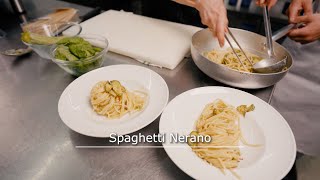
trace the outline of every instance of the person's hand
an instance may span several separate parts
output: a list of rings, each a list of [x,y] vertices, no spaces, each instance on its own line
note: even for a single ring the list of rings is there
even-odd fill
[[[312,0],[292,0],[289,7],[288,12],[289,22],[292,23],[296,22],[295,19],[299,16],[300,16],[301,11],[304,10],[304,15],[308,16],[312,14],[313,13],[312,6]]]
[[[199,11],[201,19],[201,21],[204,25],[208,26],[211,31],[213,34],[213,36],[217,37],[221,48],[224,44],[224,36],[228,26],[227,12],[225,7],[224,4],[223,0],[197,0],[195,4],[195,8]]]
[[[272,6],[273,7],[275,5],[278,0],[256,0],[256,5],[261,6],[268,6],[269,11],[270,10]]]
[[[320,39],[320,14],[312,14],[310,15],[299,16],[297,17],[291,22],[294,23],[304,23],[305,25],[304,27],[296,29],[291,30],[288,34],[289,37],[294,40],[303,44],[307,43]]]

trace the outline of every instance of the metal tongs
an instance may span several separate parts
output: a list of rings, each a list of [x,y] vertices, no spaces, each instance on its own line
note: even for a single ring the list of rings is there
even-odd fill
[[[244,55],[247,61],[253,66],[253,62],[248,58],[245,52],[240,45],[234,36],[229,28],[230,27],[227,27],[229,35],[230,35],[233,40],[237,45],[241,51]],[[249,71],[244,64],[236,52],[233,45],[232,44],[227,35],[228,34],[225,34],[225,38],[230,46],[233,52],[236,56],[241,65],[243,66],[246,71]]]

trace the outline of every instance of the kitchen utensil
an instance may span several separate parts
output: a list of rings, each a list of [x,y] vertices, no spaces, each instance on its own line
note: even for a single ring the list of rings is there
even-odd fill
[[[160,134],[165,134],[167,139],[164,140],[163,146],[170,159],[182,170],[194,179],[216,179],[220,180],[241,179],[236,177],[226,169],[224,174],[217,168],[211,165],[197,156],[187,143],[175,143],[170,140],[171,135],[177,134],[181,136],[189,135],[191,131],[195,130],[196,122],[205,106],[216,99],[220,99],[227,103],[236,107],[243,104],[255,104],[255,110],[245,115],[245,119],[240,118],[240,125],[243,137],[253,144],[260,144],[263,146],[257,147],[250,147],[240,144],[240,150],[242,159],[239,163],[238,167],[233,169],[242,179],[249,180],[260,180],[281,179],[287,175],[294,163],[296,155],[296,145],[294,136],[290,127],[284,118],[271,106],[264,101],[251,94],[236,89],[216,86],[204,87],[189,90],[177,96],[167,105],[160,118],[159,131]]]
[[[263,16],[265,29],[266,41],[267,39],[266,43],[268,50],[267,49],[268,57],[268,58],[263,59],[253,65],[253,69],[255,72],[264,73],[269,73],[282,71],[286,63],[287,56],[283,57],[285,58],[279,59],[275,54],[273,48],[272,38],[271,29],[270,19],[267,6],[264,6],[263,9]]]
[[[113,133],[120,135],[128,134],[139,130],[151,123],[159,116],[167,104],[169,96],[169,89],[164,79],[158,74],[150,69],[139,66],[129,65],[113,65],[111,66],[106,66],[90,72],[74,80],[63,92],[60,97],[58,104],[58,111],[62,121],[71,129],[81,134],[94,137],[109,137]],[[136,113],[128,114],[118,119],[109,119],[94,112],[90,103],[90,92],[94,85],[100,81],[106,81],[109,80],[119,80],[129,91],[139,90],[148,92],[148,101],[144,110]]]
[[[261,88],[266,87],[273,85],[282,79],[286,74],[291,67],[293,62],[292,57],[288,51],[284,47],[279,44],[275,42],[273,44],[275,53],[280,57],[285,58],[283,57],[287,56],[286,65],[286,69],[280,72],[264,74],[265,73],[260,73],[240,72],[229,68],[225,66],[211,61],[206,58],[203,54],[214,49],[220,49],[219,43],[212,35],[209,29],[203,29],[194,34],[192,38],[191,52],[193,60],[200,70],[212,78],[220,82],[233,86],[242,88],[253,89]],[[230,28],[233,34],[244,50],[255,54],[262,57],[266,57],[267,52],[264,45],[265,41],[265,37],[261,35],[248,31],[234,28]],[[274,38],[280,38],[276,33]],[[275,41],[276,39],[272,39]]]
[[[245,52],[240,45],[230,30],[228,26],[228,32],[232,38],[233,40],[237,45],[240,49],[240,50],[244,55],[247,61],[252,65],[253,65],[253,64],[249,58],[247,56]],[[236,51],[233,46],[231,42],[225,33],[225,38],[230,46],[233,52],[242,66],[246,69],[246,65],[245,67],[244,64],[236,52]]]
[[[29,53],[32,52],[32,49],[29,47],[25,48],[15,49],[12,49],[6,50],[2,52],[1,53],[1,54],[9,56],[21,56]]]

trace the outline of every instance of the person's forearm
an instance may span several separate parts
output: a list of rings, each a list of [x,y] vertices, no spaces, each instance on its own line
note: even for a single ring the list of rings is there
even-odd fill
[[[212,33],[212,35],[218,38],[219,43],[221,47],[224,45],[224,36],[228,26],[227,12],[223,0],[172,0],[178,3],[193,7],[198,10],[199,14],[201,18],[201,22],[209,28]]]
[[[195,7],[195,4],[197,0],[172,0],[180,4],[187,5],[185,6]]]

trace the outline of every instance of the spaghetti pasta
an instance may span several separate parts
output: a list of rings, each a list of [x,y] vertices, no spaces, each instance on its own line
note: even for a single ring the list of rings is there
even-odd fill
[[[244,66],[240,63],[236,56],[233,52],[231,48],[229,48],[225,50],[214,50],[207,52],[204,53],[204,56],[211,61],[216,62],[214,63],[222,64],[232,69],[239,71],[249,72],[253,72],[253,68],[251,64],[246,58],[244,54],[238,49],[235,49],[236,52],[240,59],[243,63]],[[248,52],[245,52],[249,60],[254,64],[262,60],[262,58],[258,56]]]
[[[197,155],[197,156],[206,161],[210,164],[220,169],[224,174],[226,169],[231,171],[237,178],[239,176],[232,170],[238,166],[238,164],[242,158],[239,147],[239,141],[243,140],[239,124],[240,122],[240,114],[245,115],[245,113],[254,110],[254,105],[248,106],[242,105],[237,109],[232,106],[225,103],[222,100],[218,99],[213,102],[206,105],[200,116],[196,122],[196,131],[192,131],[189,135],[200,135],[204,136],[208,135],[211,136],[211,143],[203,142],[199,142],[191,144],[189,143],[192,149]],[[256,145],[251,145],[244,141],[243,144],[251,146],[255,146]]]
[[[94,111],[100,115],[106,116],[111,119],[120,118],[128,113],[132,113],[137,111],[141,111],[144,107],[146,103],[147,96],[148,96],[146,92],[138,91],[129,92],[124,86],[121,85],[119,81],[114,80],[112,81],[100,81],[92,88],[90,96],[90,101]]]

